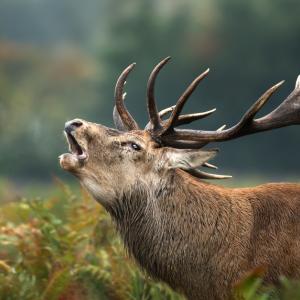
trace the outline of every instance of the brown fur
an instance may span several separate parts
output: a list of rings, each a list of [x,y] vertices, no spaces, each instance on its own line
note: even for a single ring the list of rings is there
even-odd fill
[[[84,124],[72,133],[89,158],[79,162],[75,154],[64,154],[60,160],[62,167],[77,176],[81,182],[90,192],[110,213],[126,246],[139,265],[155,278],[164,281],[176,290],[185,294],[188,299],[226,299],[230,297],[232,286],[242,278],[248,271],[260,266],[265,268],[265,281],[276,284],[279,274],[300,279],[300,184],[279,183],[262,185],[252,188],[243,188],[231,189],[207,183],[193,177],[186,172],[174,166],[172,149],[160,147],[152,139],[149,133],[141,131],[122,133],[106,127],[80,120]],[[131,141],[139,143],[141,151],[134,151],[130,146]]]

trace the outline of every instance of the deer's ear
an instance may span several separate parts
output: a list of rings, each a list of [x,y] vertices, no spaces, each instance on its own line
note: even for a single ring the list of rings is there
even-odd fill
[[[204,163],[215,157],[218,151],[217,149],[205,150],[194,150],[178,149],[174,149],[170,148],[167,152],[167,160],[168,160],[167,164],[168,168],[172,169],[175,168],[180,168],[186,170],[194,169],[200,167]]]

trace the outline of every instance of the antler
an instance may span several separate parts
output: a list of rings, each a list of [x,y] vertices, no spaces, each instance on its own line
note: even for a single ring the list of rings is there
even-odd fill
[[[194,121],[202,119],[208,116],[217,110],[215,108],[208,111],[196,113],[188,114],[183,115],[179,116],[175,124],[175,126],[180,126],[184,125],[189,124]],[[174,110],[175,106],[172,106],[165,109],[161,110],[158,114],[160,118],[161,118]],[[153,124],[150,122],[149,121],[145,127],[145,130],[153,130]],[[162,126],[165,126],[166,122],[167,121],[162,121]]]
[[[200,82],[208,75],[209,69],[204,72],[193,81],[182,95],[176,105],[171,107],[167,108],[160,112],[158,112],[154,95],[154,90],[156,79],[160,71],[169,61],[172,57],[167,57],[156,65],[149,77],[147,88],[147,105],[149,117],[150,122],[146,125],[145,130],[150,130],[161,136],[163,133],[168,131],[171,127],[184,125],[203,118],[213,113],[217,109],[213,109],[205,112],[190,114],[179,116],[185,103]],[[161,117],[170,112],[172,112],[171,117],[166,121],[162,123]]]
[[[208,116],[213,113],[215,109],[199,113],[180,115],[183,108],[189,97],[193,92],[201,81],[208,75],[209,69],[200,74],[188,87],[178,100],[175,106],[170,107],[158,112],[154,95],[154,91],[156,79],[161,69],[171,58],[167,57],[158,64],[151,73],[148,81],[147,90],[147,104],[150,122],[146,125],[145,130],[149,131],[155,140],[160,142],[161,146],[167,146],[184,149],[194,149],[201,148],[209,143],[231,140],[239,137],[273,129],[293,125],[300,124],[300,75],[298,76],[294,91],[273,111],[261,118],[255,119],[256,115],[259,111],[284,82],[282,81],[268,89],[249,109],[242,117],[238,123],[226,130],[224,125],[214,131],[182,129],[177,129],[176,127],[190,123]],[[117,82],[115,90],[115,96],[116,104],[114,110],[114,120],[117,128],[121,130],[135,130],[140,128],[125,107],[123,89],[127,76],[133,68],[135,64],[131,64],[121,74]],[[198,170],[188,170],[191,174],[197,177],[208,179],[220,179],[231,177],[226,175],[218,175],[206,173]],[[203,166],[211,168],[217,168],[205,162]],[[172,115],[165,120],[161,119],[169,113]]]
[[[258,119],[254,119],[255,116],[276,90],[282,85],[284,81],[282,81],[272,87],[268,90],[254,103],[237,124],[226,130],[207,131],[197,130],[176,130],[173,126],[173,131],[166,135],[161,137],[166,144],[170,140],[174,141],[175,140],[201,142],[205,144],[212,142],[232,140],[233,139],[243,136],[286,126],[300,124],[300,89],[299,85],[300,77],[298,77],[296,88],[277,108],[267,115]]]
[[[129,74],[136,64],[134,63],[130,65],[121,73],[121,74],[118,79],[115,88],[115,105],[113,113],[113,117],[115,125],[119,130],[125,131],[134,130],[138,130],[139,128],[138,124],[136,122],[130,114],[127,109],[124,103],[126,93],[124,93],[124,86],[127,78]]]
[[[157,110],[154,94],[154,88],[156,79],[158,74],[161,69],[170,59],[170,57],[167,57],[158,64],[155,67],[151,73],[148,81],[147,88],[147,105],[150,122],[152,126],[154,131],[161,129],[161,121],[160,116]]]
[[[150,130],[157,140],[159,138],[163,145],[168,146],[176,147],[177,145],[181,148],[202,147],[208,143],[213,142],[225,141],[237,138],[246,135],[291,125],[300,124],[300,76],[298,77],[295,90],[273,111],[264,117],[257,119],[254,118],[258,112],[283,83],[283,80],[269,89],[257,100],[243,116],[239,122],[230,128],[225,130],[223,126],[215,131],[211,131],[182,129],[175,129],[175,127],[185,124],[187,119],[189,123],[194,120],[190,115],[186,115],[180,116],[183,107],[186,102],[199,83],[207,76],[209,69],[208,69],[197,77],[190,85],[178,100],[174,108],[172,107],[172,112],[169,119],[160,124],[160,128],[155,129],[154,127]],[[156,74],[169,59],[164,60],[158,65],[161,67],[156,69]],[[204,113],[203,117],[208,116],[214,110]],[[152,89],[155,89],[153,84]]]
[[[208,75],[209,71],[209,69],[205,71],[196,78],[188,87],[179,99],[175,106],[174,110],[173,110],[171,115],[164,126],[163,126],[162,130],[159,131],[158,134],[161,135],[165,134],[171,131],[175,127],[177,122],[179,118],[179,116],[185,104],[189,97],[193,92],[201,81]]]

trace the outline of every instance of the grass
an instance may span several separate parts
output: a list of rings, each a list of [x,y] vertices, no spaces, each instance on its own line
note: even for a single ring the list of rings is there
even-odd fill
[[[108,299],[117,300],[183,300],[183,297],[175,293],[163,284],[152,281],[147,275],[142,273],[127,256],[106,212],[83,191],[74,194],[69,187],[58,181],[56,192],[46,198],[41,199],[33,198],[16,201],[4,201],[0,208],[0,300],[104,300]],[[286,299],[300,299],[300,284],[284,278],[280,279],[282,288],[278,291],[271,287],[263,287],[259,272],[254,271],[242,282],[235,287],[236,299],[255,300]]]

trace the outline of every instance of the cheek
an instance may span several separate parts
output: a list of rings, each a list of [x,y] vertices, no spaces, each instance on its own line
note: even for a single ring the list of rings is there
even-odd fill
[[[109,144],[105,144],[105,142],[98,141],[94,141],[89,143],[88,147],[88,151],[90,155],[90,159],[91,163],[97,165],[97,164],[106,165],[112,165],[121,163],[125,158],[124,154],[120,151],[119,147],[116,147],[120,144],[117,144],[117,145],[113,143]]]
[[[137,173],[145,174],[151,172],[155,171],[156,167],[154,158],[153,156],[146,153],[137,156],[132,160],[133,166],[136,170]]]
[[[157,157],[154,159],[153,160],[153,169],[157,172],[161,172],[166,169],[166,163],[165,159],[161,156],[162,157]]]
[[[138,155],[133,155],[131,159],[131,161],[135,164],[139,165],[144,163],[145,161],[145,157],[142,155],[140,155],[136,154]]]
[[[101,151],[92,154],[89,158],[85,166],[85,170],[89,175],[97,177],[101,177],[110,178],[116,176],[120,173],[123,168],[123,159],[117,155],[113,155],[110,153],[101,153]]]

